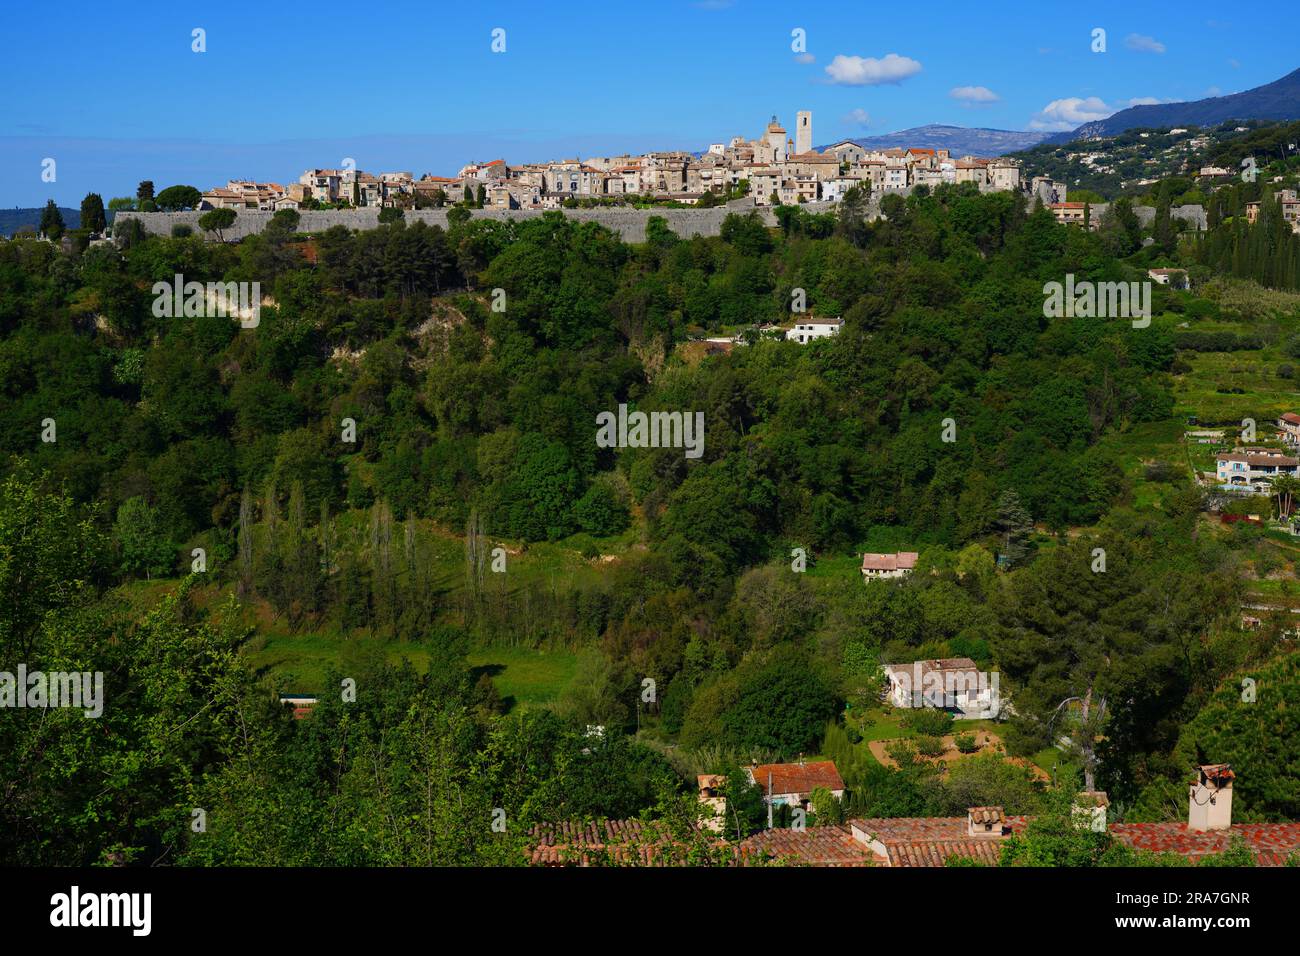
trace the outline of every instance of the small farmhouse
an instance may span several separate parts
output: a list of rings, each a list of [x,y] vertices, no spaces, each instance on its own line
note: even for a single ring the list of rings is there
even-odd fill
[[[866,580],[903,577],[910,574],[914,571],[919,556],[918,552],[899,552],[894,554],[868,553],[863,554],[862,574]]]
[[[746,773],[750,780],[763,791],[765,800],[775,807],[785,805],[808,809],[813,789],[824,788],[838,799],[842,799],[845,791],[845,785],[833,761],[800,762],[796,763],[757,765],[746,769]]]

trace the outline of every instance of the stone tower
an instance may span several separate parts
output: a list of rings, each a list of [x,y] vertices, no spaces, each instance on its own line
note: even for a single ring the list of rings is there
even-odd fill
[[[812,116],[811,111],[798,111],[797,118],[795,144],[796,153],[801,154],[811,152],[813,148],[812,131]]]

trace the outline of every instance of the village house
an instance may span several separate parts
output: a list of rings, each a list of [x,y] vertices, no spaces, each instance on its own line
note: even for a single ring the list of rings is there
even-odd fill
[[[899,552],[894,554],[868,553],[863,554],[862,574],[866,580],[885,578],[898,578],[911,574],[914,570],[919,556],[918,552]]]
[[[1174,268],[1154,268],[1148,270],[1148,277],[1163,285],[1167,285],[1175,289],[1188,289],[1188,276],[1186,270]]]
[[[884,699],[897,708],[933,708],[951,711],[958,719],[979,719],[996,715],[1000,705],[997,694],[997,681],[982,673],[971,658],[949,658],[915,661],[910,663],[883,665],[886,681]]]
[[[303,172],[299,179],[299,183],[306,187],[308,197],[319,202],[337,202],[341,198],[351,198],[342,195],[344,176],[343,172],[335,169],[313,169]]]
[[[224,188],[218,187],[201,194],[201,198],[198,208],[204,210],[224,208],[241,209],[272,209],[277,199],[283,198],[286,194],[284,189],[279,183],[259,183],[249,180],[230,180]]]
[[[1086,222],[1090,231],[1096,230],[1099,226],[1098,217],[1093,211],[1090,216],[1087,203],[1079,202],[1055,202],[1048,205],[1049,209],[1058,223],[1083,226]]]
[[[802,761],[795,763],[784,763],[757,765],[747,768],[745,772],[749,780],[763,792],[765,801],[770,807],[789,806],[808,810],[813,790],[821,788],[828,791],[837,799],[842,799],[845,792],[845,785],[833,761],[818,761],[806,762]]]
[[[1280,416],[1277,422],[1277,426],[1284,441],[1292,445],[1300,445],[1300,414],[1293,412],[1287,412]]]
[[[1229,452],[1224,452],[1216,455],[1216,475],[1221,484],[1239,486],[1267,484],[1280,474],[1295,476],[1300,469],[1300,459],[1286,455],[1282,450],[1260,447],[1245,447]]]

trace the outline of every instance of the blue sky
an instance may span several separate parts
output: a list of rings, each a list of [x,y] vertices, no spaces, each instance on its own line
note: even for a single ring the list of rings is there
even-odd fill
[[[1156,10],[1130,0],[1083,5],[1007,0],[1001,4],[772,3],[755,0],[668,0],[631,4],[596,2],[470,4],[383,2],[247,3],[230,0],[217,4],[110,3],[24,4],[5,11],[6,63],[11,93],[0,101],[0,206],[77,205],[88,190],[111,196],[133,194],[140,179],[210,188],[234,177],[289,183],[311,166],[336,166],[350,156],[361,169],[451,175],[466,161],[503,157],[512,163],[648,149],[701,149],[735,135],[756,136],[774,112],[791,131],[796,110],[811,109],[816,144],[932,123],[1016,129],[1064,129],[1138,102],[1193,99],[1243,90],[1278,78],[1300,66],[1300,54],[1286,29],[1270,30],[1231,5]],[[1106,29],[1107,52],[1092,53],[1092,29]],[[491,52],[493,28],[505,29],[505,53]],[[206,31],[206,53],[191,50],[195,27]],[[42,159],[55,159],[55,182],[42,181]],[[806,54],[792,50],[794,29],[806,31]]]

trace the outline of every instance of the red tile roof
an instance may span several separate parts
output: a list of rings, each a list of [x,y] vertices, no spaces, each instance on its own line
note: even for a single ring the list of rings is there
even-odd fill
[[[998,865],[1004,836],[973,837],[969,834],[967,817],[945,817],[941,818],[876,818],[853,820],[850,825],[856,839],[866,845],[873,841],[879,843],[886,852],[881,862],[891,866],[909,867],[924,866],[942,866],[953,856],[970,857],[988,865]],[[1002,825],[1012,834],[1020,832],[1028,820],[1022,816],[1002,816]],[[1000,808],[971,808],[982,816],[1001,812]]]
[[[916,552],[899,552],[894,554],[872,553],[864,553],[862,570],[913,570],[920,555]]]
[[[760,831],[741,842],[741,852],[746,855],[755,854],[773,861],[795,865],[841,867],[862,867],[871,865],[877,860],[867,847],[855,839],[847,825],[813,827],[800,831],[785,828]]]
[[[1287,412],[1280,416],[1282,420],[1292,424],[1300,424],[1300,415],[1292,412]]]
[[[1241,838],[1256,855],[1258,866],[1283,866],[1289,854],[1300,852],[1300,822],[1267,824],[1233,824],[1230,829],[1200,832],[1189,830],[1186,823],[1117,823],[1110,826],[1109,831],[1115,839],[1133,848],[1158,852],[1173,852],[1195,861],[1203,856],[1228,850],[1236,838]]]
[[[819,786],[832,791],[841,791],[845,789],[844,783],[833,761],[818,761],[814,762],[759,765],[749,769],[757,786],[767,793],[769,772],[771,776],[771,791],[772,795],[793,794],[807,794]]]

